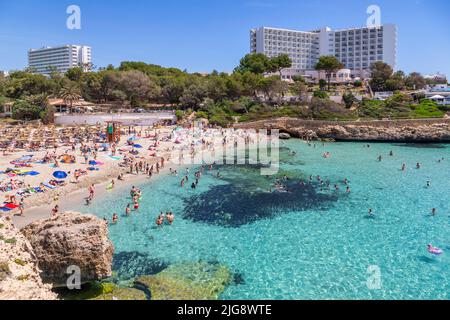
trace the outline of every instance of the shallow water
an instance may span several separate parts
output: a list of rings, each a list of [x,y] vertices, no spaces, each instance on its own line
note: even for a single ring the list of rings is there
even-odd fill
[[[259,168],[250,166],[221,166],[220,171],[223,178],[216,178],[216,171],[206,172],[196,190],[191,190],[190,185],[194,179],[192,168],[189,181],[184,189],[179,188],[181,177],[170,176],[158,177],[153,183],[140,186],[144,193],[140,210],[129,217],[124,216],[124,210],[129,201],[128,190],[116,190],[97,201],[89,208],[77,208],[110,219],[114,211],[121,215],[119,223],[109,228],[116,253],[114,268],[119,279],[126,280],[140,274],[156,273],[170,264],[189,261],[215,261],[227,266],[236,274],[234,283],[221,295],[221,299],[450,299],[450,145],[434,145],[430,147],[416,145],[382,144],[371,144],[369,149],[364,143],[318,143],[315,149],[299,141],[292,140],[285,143],[281,153],[281,177],[285,174],[289,177],[287,193],[267,192],[274,180],[259,175]],[[155,218],[161,210],[172,210],[176,216],[175,224],[158,229],[154,227]],[[369,289],[367,284],[373,274],[368,271],[369,266],[377,266],[381,273],[381,288]],[[437,257],[431,256],[426,249],[428,242],[443,249],[444,255]],[[310,184],[309,175],[320,176],[331,183],[331,190],[323,189],[315,178]],[[351,193],[347,195],[343,181],[346,177],[350,181]],[[376,217],[370,219],[367,214],[369,208],[373,209]],[[333,156],[327,160],[321,156],[327,150]],[[405,173],[400,170],[403,162],[408,165]],[[375,160],[380,154],[384,156],[382,163]],[[430,214],[433,207],[438,210],[433,218]],[[289,155],[289,149],[298,152],[296,156]],[[422,164],[421,170],[414,169],[417,162]],[[339,184],[339,191],[334,190],[333,184]],[[431,188],[426,188],[426,181],[431,181]],[[394,158],[387,155],[394,150]]]

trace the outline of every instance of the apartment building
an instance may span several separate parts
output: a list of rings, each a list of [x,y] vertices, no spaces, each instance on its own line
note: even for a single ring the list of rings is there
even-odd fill
[[[353,76],[364,76],[369,69],[371,64],[376,61],[383,61],[396,70],[397,56],[397,26],[392,24],[386,24],[378,27],[348,28],[350,29],[333,30],[329,27],[313,31],[302,31],[264,27],[250,30],[250,48],[252,53],[263,53],[269,57],[285,54],[289,55],[293,63],[292,68],[285,70],[285,75],[289,77],[295,75],[302,75],[313,70],[320,56],[333,55],[341,61],[346,69],[351,70]]]
[[[91,47],[74,45],[63,45],[65,46],[53,47],[44,47],[40,49],[30,49],[28,52],[28,65],[32,72],[49,76],[54,69],[58,72],[63,73],[72,68],[82,66],[83,66],[87,72],[92,62],[91,51]]]

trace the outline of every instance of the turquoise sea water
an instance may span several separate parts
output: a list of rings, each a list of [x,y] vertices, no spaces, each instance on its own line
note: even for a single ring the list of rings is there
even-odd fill
[[[189,181],[184,189],[180,188],[181,176],[160,176],[150,184],[138,185],[144,191],[140,210],[129,217],[124,216],[125,206],[130,202],[128,190],[116,190],[95,201],[91,207],[77,209],[110,219],[114,211],[120,215],[119,224],[110,226],[110,235],[116,250],[114,267],[118,277],[124,280],[142,274],[156,273],[169,264],[190,261],[215,261],[227,266],[234,272],[236,281],[221,295],[221,299],[450,299],[450,145],[371,144],[369,148],[363,143],[318,143],[315,148],[299,141],[292,140],[282,144],[280,177],[286,174],[290,179],[286,182],[289,193],[267,192],[274,180],[259,175],[259,168],[250,166],[223,166],[219,169],[223,178],[217,178],[216,171],[206,171],[195,191],[189,187],[194,179],[192,168]],[[172,210],[176,217],[175,225],[155,228],[155,218],[161,210]],[[368,266],[378,266],[381,273],[381,289],[368,289],[367,282],[372,274],[368,270]],[[445,253],[437,258],[426,251],[428,242],[442,249]],[[331,182],[331,190],[327,190],[317,182],[316,175]],[[350,182],[351,192],[347,195],[343,181],[346,177]],[[373,208],[376,218],[368,218],[368,208]],[[329,160],[322,157],[323,152],[332,152]],[[401,165],[407,163],[407,171],[401,172]],[[437,209],[437,216],[431,216],[432,207]],[[377,162],[378,155],[383,155],[383,162]],[[334,189],[333,184],[339,184],[339,192]],[[417,162],[421,163],[421,169],[415,168]],[[427,180],[431,182],[431,188],[426,187]],[[308,182],[311,174],[314,182]],[[394,157],[388,156],[392,149]],[[298,152],[294,157],[290,151]]]

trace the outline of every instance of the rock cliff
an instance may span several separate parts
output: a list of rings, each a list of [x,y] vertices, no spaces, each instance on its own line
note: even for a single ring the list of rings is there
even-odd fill
[[[311,121],[288,118],[279,118],[246,123],[237,124],[236,127],[246,129],[277,129],[283,133],[287,133],[295,137],[312,140],[328,139],[332,139],[340,141],[366,141],[395,142],[450,142],[450,119],[412,120],[382,121],[360,121],[344,122],[322,121]]]
[[[51,283],[55,286],[65,286],[68,278],[67,269],[72,266],[80,268],[81,283],[99,280],[109,277],[112,272],[111,268],[114,248],[108,237],[108,228],[106,223],[94,216],[71,212],[67,212],[52,218],[32,223],[21,230],[23,234],[29,241],[37,258],[38,266],[42,271],[41,276],[44,281]]]
[[[44,284],[40,276],[37,260],[29,241],[13,226],[11,222],[3,218],[0,218],[0,300],[53,300],[57,299],[57,295],[51,291],[52,286],[48,284]]]

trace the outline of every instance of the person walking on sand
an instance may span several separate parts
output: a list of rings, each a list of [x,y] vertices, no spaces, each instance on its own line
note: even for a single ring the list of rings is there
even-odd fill
[[[52,216],[56,216],[58,214],[59,210],[59,206],[57,204],[52,210]]]
[[[19,214],[20,216],[24,216],[24,198],[21,198],[19,204]]]
[[[93,183],[88,189],[89,193],[89,195],[93,200],[95,193],[95,188]]]

